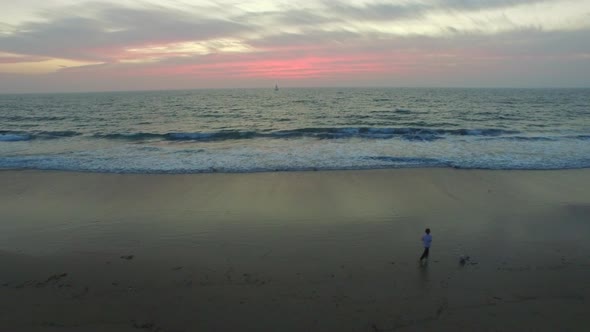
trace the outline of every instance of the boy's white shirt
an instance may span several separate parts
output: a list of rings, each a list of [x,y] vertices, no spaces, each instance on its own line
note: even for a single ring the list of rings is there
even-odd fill
[[[432,235],[428,234],[424,234],[422,237],[422,240],[425,248],[429,248],[431,245],[432,239]]]

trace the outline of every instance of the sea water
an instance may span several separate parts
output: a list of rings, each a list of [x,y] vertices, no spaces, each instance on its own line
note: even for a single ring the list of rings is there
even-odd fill
[[[0,169],[32,169],[130,173],[179,173],[359,169],[419,167],[445,167],[491,169],[558,169],[590,167],[590,89],[440,89],[404,88],[284,88],[277,91],[270,89],[257,89],[51,94],[0,95]]]

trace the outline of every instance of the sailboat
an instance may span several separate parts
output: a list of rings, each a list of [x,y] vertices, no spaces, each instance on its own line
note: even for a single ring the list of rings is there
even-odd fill
[[[279,91],[278,85],[276,83],[274,90],[275,91]]]

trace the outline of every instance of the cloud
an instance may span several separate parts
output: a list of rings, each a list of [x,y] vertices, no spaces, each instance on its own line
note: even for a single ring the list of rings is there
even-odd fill
[[[20,63],[23,62],[38,62],[47,60],[47,58],[43,57],[37,57],[33,56],[16,54],[8,53],[4,53],[0,52],[0,64]]]
[[[363,38],[376,38],[376,42],[385,37],[408,34],[429,35],[447,35],[477,31],[482,33],[514,29],[539,24],[540,20],[525,21],[518,15],[509,16],[505,11],[486,13],[482,15],[470,14],[471,11],[513,7],[546,2],[542,0],[490,0],[430,0],[432,1],[374,2],[352,5],[344,1],[331,1],[309,2],[305,5],[284,5],[257,10],[242,10],[238,7],[221,2],[215,6],[204,6],[166,7],[144,3],[133,6],[94,2],[60,7],[42,12],[42,20],[26,22],[11,28],[10,33],[0,34],[0,51],[31,55],[68,58],[79,60],[113,62],[120,58],[128,58],[127,49],[153,48],[161,45],[208,41],[218,39],[237,40],[244,45],[267,45],[273,42],[278,46],[284,45],[290,40],[299,41],[298,35],[311,39],[324,38],[329,35],[333,41],[348,42]],[[450,10],[455,12],[444,14]]]
[[[551,0],[440,0],[434,2],[438,8],[451,8],[461,10],[480,10],[492,8],[504,8],[546,2]]]
[[[15,32],[0,37],[0,51],[44,56],[65,57],[81,60],[112,61],[127,48],[149,45],[187,41],[205,40],[238,34],[249,30],[248,26],[221,19],[205,18],[188,14],[178,10],[167,8],[137,8],[108,6],[104,4],[94,4],[81,7],[76,6],[63,8],[57,14],[55,10],[41,22],[31,22],[20,25]]]

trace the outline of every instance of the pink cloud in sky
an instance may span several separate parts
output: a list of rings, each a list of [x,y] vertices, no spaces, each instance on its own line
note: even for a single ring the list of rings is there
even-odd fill
[[[91,50],[110,60],[104,64],[61,69],[71,77],[100,77],[104,79],[128,80],[132,79],[149,81],[155,79],[167,82],[192,80],[204,85],[222,82],[245,85],[249,82],[280,82],[285,85],[311,84],[331,82],[336,83],[370,81],[408,82],[414,78],[428,77],[434,82],[446,82],[453,74],[458,79],[475,79],[479,77],[496,77],[503,72],[507,62],[516,57],[521,57],[529,63],[533,63],[534,59],[524,59],[527,55],[506,54],[498,50],[489,50],[472,47],[461,47],[433,49],[405,49],[393,50],[389,47],[377,48],[366,48],[362,45],[347,45],[338,47],[333,45],[309,44],[259,48],[245,53],[216,53],[200,55],[181,50],[175,51],[175,42],[147,42],[142,45],[96,49]],[[521,73],[526,73],[525,67],[517,70]]]
[[[63,69],[68,72],[92,73],[94,75],[112,75],[118,77],[127,76],[131,77],[186,76],[202,79],[265,79],[282,81],[321,78],[353,77],[359,75],[388,75],[408,70],[405,67],[412,67],[416,61],[416,55],[410,52],[372,51],[364,51],[354,47],[339,49],[318,45],[303,45],[299,47],[254,49],[250,52],[236,53],[218,53],[198,55],[180,49],[176,51],[171,43],[147,43],[126,48],[116,47],[85,50],[107,60],[105,64]]]
[[[335,75],[351,75],[357,73],[378,73],[391,72],[392,68],[384,63],[383,59],[378,56],[354,55],[330,56],[322,56],[308,55],[283,59],[275,57],[266,59],[243,57],[246,59],[228,59],[200,64],[186,64],[148,68],[138,71],[137,74],[158,76],[163,75],[192,75],[203,77],[252,78],[279,79],[283,80],[317,78]]]

